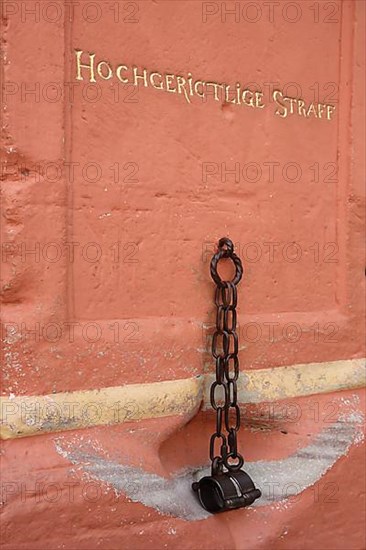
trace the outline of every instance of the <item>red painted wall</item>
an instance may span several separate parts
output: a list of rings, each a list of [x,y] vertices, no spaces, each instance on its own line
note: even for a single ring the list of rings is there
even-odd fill
[[[258,368],[362,357],[363,227],[363,87],[364,3],[351,1],[278,3],[219,2],[173,1],[107,2],[54,3],[29,1],[4,3],[2,10],[3,39],[2,166],[3,192],[2,248],[3,395],[29,395],[189,377],[204,372],[205,350],[213,322],[212,283],[209,277],[209,260],[219,237],[230,236],[244,263],[245,275],[240,288],[240,338],[246,349],[241,354],[241,368]],[[89,83],[83,68],[84,81],[77,80],[76,49],[84,52],[83,62],[94,52],[96,64],[105,60],[115,73],[118,64],[188,77],[262,90],[264,109],[196,97],[189,104],[183,95],[145,87],[124,86],[115,78]],[[42,507],[43,521],[17,504],[23,527],[16,523],[16,512],[6,517],[5,547],[13,548],[7,537],[17,524],[16,548],[35,548],[59,517],[60,509]],[[26,475],[19,461],[26,460],[31,471],[41,465],[46,480],[58,462],[50,439],[7,442],[17,480]],[[272,97],[274,89],[304,101],[308,109],[312,102],[336,106],[329,119],[295,114],[282,118]],[[75,513],[80,523],[64,547],[83,546],[83,529],[91,529],[83,504],[78,510],[68,505],[62,512],[69,522]],[[156,548],[157,536],[137,543],[138,513],[126,507],[131,517],[125,548]],[[299,526],[312,520],[316,531],[322,530],[310,508],[295,520]],[[63,547],[64,531],[58,529],[49,548]],[[188,530],[181,548],[193,548],[194,524]],[[241,541],[222,543],[214,537],[217,548],[240,547]],[[295,548],[295,535],[288,547],[277,538],[272,548]],[[119,535],[99,547],[115,548]],[[120,524],[108,518],[108,529],[119,531]],[[268,537],[251,544],[264,548]],[[105,500],[98,512],[102,517],[108,504]],[[11,342],[13,328],[22,337]],[[164,545],[176,548],[165,534]],[[300,548],[311,548],[303,536]],[[351,548],[360,548],[359,537]]]

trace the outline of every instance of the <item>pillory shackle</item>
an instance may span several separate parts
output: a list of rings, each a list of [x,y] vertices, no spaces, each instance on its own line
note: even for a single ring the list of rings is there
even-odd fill
[[[216,378],[211,387],[210,396],[211,405],[216,412],[216,430],[210,439],[211,476],[206,476],[192,484],[193,491],[197,492],[200,503],[207,511],[214,513],[248,506],[261,496],[260,490],[256,489],[249,475],[241,469],[244,463],[244,459],[237,449],[237,433],[240,427],[240,409],[237,403],[237,382],[239,375],[238,342],[238,336],[236,332],[237,318],[236,308],[237,302],[237,286],[242,277],[243,271],[241,260],[234,252],[234,246],[231,240],[227,238],[220,238],[218,245],[218,252],[212,257],[210,269],[212,278],[216,284],[215,303],[217,307],[216,320],[216,328],[212,342],[212,354],[216,364]],[[218,262],[224,258],[228,258],[235,264],[235,277],[230,281],[223,281],[217,271]],[[224,394],[223,404],[219,403],[215,390],[220,386]],[[220,439],[221,443],[219,454],[215,454],[215,441]],[[233,410],[235,417],[235,424],[230,424],[230,414]],[[227,435],[222,432],[224,422]]]

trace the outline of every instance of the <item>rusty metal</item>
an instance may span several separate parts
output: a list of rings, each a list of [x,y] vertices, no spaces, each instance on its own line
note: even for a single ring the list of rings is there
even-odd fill
[[[237,381],[239,376],[238,337],[236,330],[237,324],[237,287],[243,275],[243,269],[241,261],[234,251],[234,246],[231,240],[227,238],[221,238],[218,244],[218,252],[212,257],[210,269],[212,278],[216,284],[215,303],[217,308],[216,317],[216,328],[212,341],[212,355],[215,361],[216,369],[216,378],[211,387],[210,394],[211,407],[216,411],[216,430],[212,435],[210,439],[209,451],[211,463],[211,476],[207,476],[192,485],[193,490],[197,492],[202,506],[210,512],[215,512],[247,506],[253,503],[261,494],[247,474],[241,470],[244,463],[243,456],[238,452],[237,439],[237,433],[240,427],[240,410],[237,400]],[[230,259],[235,267],[235,275],[231,281],[223,281],[218,273],[218,262],[223,259]],[[220,448],[215,450],[217,440]]]

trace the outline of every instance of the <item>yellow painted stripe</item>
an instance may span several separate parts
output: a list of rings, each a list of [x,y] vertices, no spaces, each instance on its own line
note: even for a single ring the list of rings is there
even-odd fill
[[[191,418],[197,412],[203,400],[204,409],[209,406],[209,389],[214,375],[208,374],[204,376],[144,384],[134,384],[83,391],[68,392],[41,396],[30,396],[7,398],[0,398],[1,415],[0,422],[0,439],[8,439],[101,425],[108,425],[136,420],[186,414]],[[241,403],[256,403],[321,393],[325,393],[365,386],[365,359],[354,359],[321,363],[314,363],[247,371],[242,371],[238,383],[238,398]]]
[[[198,409],[202,400],[202,382],[199,377],[146,384],[133,384],[117,387],[109,387],[95,390],[68,392],[41,396],[32,396],[9,398],[1,398],[1,412],[0,439],[7,439],[89,427],[100,425],[109,425],[129,421],[183,414],[194,415]]]
[[[238,401],[244,403],[257,403],[269,401],[274,401],[296,397],[322,393],[328,393],[342,390],[362,387],[366,386],[366,378],[365,359],[353,359],[319,363],[296,364],[296,365],[255,370],[241,372],[238,385]],[[211,374],[205,382],[205,407],[209,406],[209,384],[215,379]]]

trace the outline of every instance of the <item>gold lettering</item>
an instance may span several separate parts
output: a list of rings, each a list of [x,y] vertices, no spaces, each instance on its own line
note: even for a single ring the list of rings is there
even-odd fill
[[[112,78],[113,74],[112,70],[109,64],[105,61],[102,61],[98,63],[97,67],[97,71],[100,77],[104,79],[105,80]],[[104,65],[107,69],[107,74],[108,75],[104,76],[102,68]]]
[[[246,106],[254,107],[254,104],[253,93],[251,90],[247,89],[242,92],[242,98],[243,104],[248,105]],[[250,95],[250,99],[247,101],[246,97],[247,97],[248,93]]]
[[[127,71],[128,69],[128,67],[124,65],[119,65],[117,68],[116,73],[117,77],[121,82],[126,84],[127,83],[129,82],[128,78],[124,78],[121,76],[121,72],[122,70]]]
[[[163,89],[163,84],[162,80],[160,82],[158,86],[155,81],[155,77],[158,76],[161,80],[162,78],[162,76],[161,74],[157,72],[152,72],[154,73],[151,73],[149,78],[150,82],[150,83],[155,89],[159,89],[159,90]]]
[[[225,100],[227,103],[231,103],[236,104],[235,96],[231,101],[229,98],[230,89],[230,85],[225,85]]]
[[[336,108],[335,106],[331,105],[326,105],[326,115],[328,120],[331,120],[331,117]]]
[[[237,83],[236,86],[236,90],[237,104],[240,105],[241,101],[241,88],[240,83]]]
[[[95,54],[89,54],[90,61],[89,65],[81,63],[81,57],[84,51],[80,50],[75,50],[77,62],[77,73],[76,80],[80,80],[82,81],[84,80],[81,74],[81,68],[85,68],[90,70],[90,82],[96,82],[94,68],[94,64]]]
[[[213,82],[207,82],[206,85],[206,90],[208,86],[212,86],[214,89],[214,98],[216,101],[220,101],[220,99],[218,95],[218,89],[221,88],[222,90],[223,86],[217,83]]]
[[[144,87],[146,87],[148,86],[147,75],[147,70],[145,69],[143,69],[143,75],[137,75],[138,67],[133,67],[133,73],[134,79],[133,84],[134,86],[138,86],[137,80],[140,79],[144,81]]]
[[[305,106],[305,102],[303,100],[299,99],[297,100],[298,106],[298,113],[301,117],[302,114],[306,119],[307,116]]]
[[[295,110],[294,109],[294,104],[298,103],[296,98],[287,97],[283,97],[284,101],[289,101],[290,103],[290,114],[294,114]]]
[[[187,79],[189,86],[190,92],[190,96],[193,96],[194,95],[193,91],[192,82],[192,77],[191,73],[188,73],[188,79]]]
[[[322,115],[324,111],[325,105],[321,103],[320,102],[317,106],[318,112],[318,117],[321,118],[322,118]]]
[[[266,106],[262,103],[261,102],[263,97],[263,93],[257,91],[256,93],[255,91],[255,106],[258,108],[263,108]]]
[[[204,90],[203,88],[205,83],[203,81],[199,81],[199,80],[195,82],[194,86],[194,90],[197,96],[204,98]],[[198,86],[202,86],[202,91],[200,94],[198,91]]]
[[[165,75],[166,87],[166,91],[173,93],[176,93],[176,88],[170,88],[170,86],[175,77],[176,76],[171,74],[167,74]]]
[[[287,118],[287,108],[284,104],[280,102],[283,98],[283,94],[280,91],[276,90],[272,92],[272,97],[278,106],[279,106],[284,110],[280,111],[278,108],[275,112],[275,114],[283,118]]]
[[[186,82],[185,78],[181,76],[177,76],[176,79],[177,79],[178,93],[179,94],[181,93],[182,89],[187,102],[190,103],[191,103],[185,87]]]
[[[116,69],[112,63],[104,60],[95,63],[96,54],[74,49],[76,57],[76,80],[97,83],[96,76],[104,80],[109,80],[115,77],[124,84],[141,85],[145,87],[151,86],[155,89],[183,95],[188,104],[192,102],[190,98],[196,95],[204,100],[210,96],[216,101],[222,101],[236,105],[244,105],[250,107],[262,109],[266,107],[266,100],[262,91],[253,91],[249,88],[243,89],[239,81],[234,85],[212,81],[194,80],[191,71],[185,76],[155,72],[136,66],[118,65]],[[275,115],[285,118],[291,115],[295,115],[307,118],[311,118],[332,120],[336,109],[334,105],[306,101],[296,97],[284,96],[282,91],[271,88],[270,93],[275,104]]]
[[[317,113],[315,109],[314,103],[311,103],[307,111],[307,117],[310,117],[310,114],[314,114],[315,118],[317,118]]]

